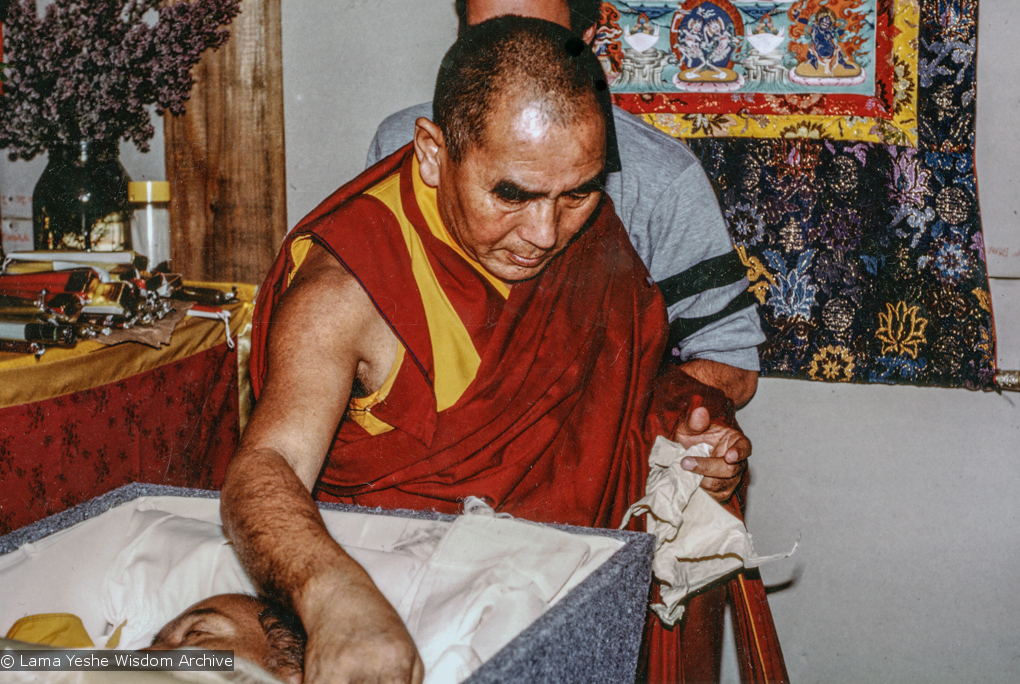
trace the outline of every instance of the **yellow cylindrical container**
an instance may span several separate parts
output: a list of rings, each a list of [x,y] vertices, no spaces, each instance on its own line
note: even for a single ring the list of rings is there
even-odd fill
[[[150,269],[170,258],[170,223],[169,204],[170,196],[169,183],[164,181],[129,182],[128,193],[133,210],[132,229],[132,243],[134,251],[148,257]]]

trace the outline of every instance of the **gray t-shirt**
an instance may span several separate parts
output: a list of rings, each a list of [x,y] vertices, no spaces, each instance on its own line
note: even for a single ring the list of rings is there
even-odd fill
[[[666,298],[671,330],[671,342],[676,343],[681,360],[708,359],[746,370],[760,370],[756,346],[764,341],[756,306],[747,292],[748,283],[734,251],[712,187],[696,157],[685,144],[670,137],[618,107],[613,108],[622,172],[608,174],[606,189],[635,248]],[[425,103],[395,113],[381,122],[371,143],[367,161],[369,166],[411,142],[416,118],[432,118],[432,103]]]

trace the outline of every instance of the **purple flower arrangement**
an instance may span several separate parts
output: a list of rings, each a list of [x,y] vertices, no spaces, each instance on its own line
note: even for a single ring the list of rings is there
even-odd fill
[[[121,139],[133,141],[140,150],[147,151],[154,131],[146,105],[155,105],[157,113],[182,114],[192,86],[191,69],[205,50],[220,47],[229,37],[225,27],[240,12],[239,0],[180,0],[169,4],[160,0],[54,0],[40,17],[36,0],[11,0],[4,24],[4,47],[5,77],[0,98],[0,148],[8,148],[10,159],[28,159],[55,146],[73,144],[81,140],[117,142]]]

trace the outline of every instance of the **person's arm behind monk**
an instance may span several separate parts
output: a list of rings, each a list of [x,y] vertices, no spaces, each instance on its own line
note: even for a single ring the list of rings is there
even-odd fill
[[[310,493],[324,462],[356,379],[370,389],[382,383],[396,355],[396,339],[354,278],[320,247],[313,247],[274,313],[268,347],[268,371],[264,389],[226,476],[221,505],[224,529],[254,584],[263,594],[278,598],[295,610],[308,634],[304,682],[421,682],[425,671],[406,627],[363,569],[330,537]]]
[[[738,440],[731,432],[721,433],[722,427],[711,422],[709,412],[703,408],[698,408],[684,415],[671,439],[689,447],[700,442],[707,442],[716,446],[712,456],[704,458],[688,457],[681,462],[686,470],[705,476],[700,486],[720,503],[726,503],[738,488],[746,470],[746,462],[751,453],[751,443],[741,432]],[[694,358],[678,366],[683,372],[705,385],[720,390],[738,407],[747,403],[756,391],[758,375],[757,371],[748,370],[710,359]]]
[[[758,380],[758,372],[735,367],[727,364],[708,359],[694,358],[680,365],[685,372],[705,384],[720,389],[733,401],[738,409],[750,401],[756,391]]]

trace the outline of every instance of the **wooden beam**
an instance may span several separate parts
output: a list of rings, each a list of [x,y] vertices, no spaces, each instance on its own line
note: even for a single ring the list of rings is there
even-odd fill
[[[174,269],[189,279],[261,283],[286,232],[286,204],[280,0],[242,0],[240,14],[231,22],[229,41],[215,52],[207,52],[192,71],[195,82],[185,115],[164,117],[166,176],[171,185],[171,251]]]

